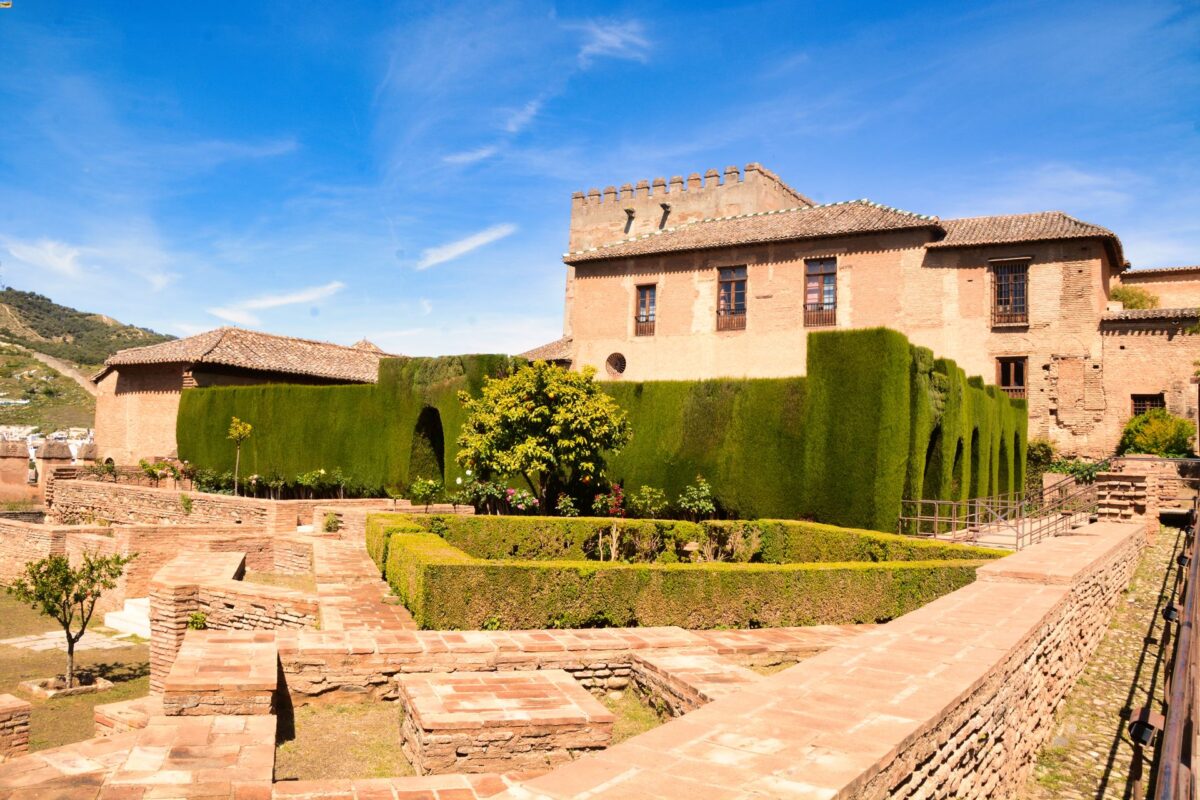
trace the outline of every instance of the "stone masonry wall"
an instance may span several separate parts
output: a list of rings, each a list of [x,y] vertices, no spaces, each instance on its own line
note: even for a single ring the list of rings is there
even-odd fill
[[[31,704],[10,694],[0,694],[0,762],[24,754],[28,751]]]
[[[270,500],[119,483],[75,479],[55,481],[48,514],[54,521],[75,523],[102,520],[116,524],[243,525],[261,528],[272,534],[294,533],[298,525],[310,524],[316,507],[383,509],[390,507],[390,501],[377,499]],[[184,507],[183,494],[191,499],[190,511]]]

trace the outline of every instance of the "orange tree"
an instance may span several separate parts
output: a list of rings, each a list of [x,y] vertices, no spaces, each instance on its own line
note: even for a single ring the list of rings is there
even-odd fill
[[[458,442],[457,462],[485,478],[524,479],[543,509],[550,509],[548,502],[570,487],[593,485],[605,474],[605,453],[616,453],[629,441],[630,431],[625,412],[595,381],[592,367],[577,373],[539,360],[506,377],[487,379],[478,398],[461,391],[459,396],[468,415]]]

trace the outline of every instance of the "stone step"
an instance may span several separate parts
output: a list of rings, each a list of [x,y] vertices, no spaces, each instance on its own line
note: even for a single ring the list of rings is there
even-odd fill
[[[142,598],[129,598],[124,601],[123,608],[126,611],[137,611],[148,615],[150,611],[150,597]]]

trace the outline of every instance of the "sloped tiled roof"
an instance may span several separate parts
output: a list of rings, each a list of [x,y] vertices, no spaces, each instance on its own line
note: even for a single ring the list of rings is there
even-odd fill
[[[72,460],[72,455],[69,447],[66,442],[53,440],[46,440],[36,449],[35,456],[38,459],[67,460]]]
[[[698,220],[597,247],[565,254],[562,260],[570,264],[606,259],[705,249],[744,244],[793,240],[885,231],[926,228],[940,230],[937,218],[888,207],[864,199],[837,203]]]
[[[106,368],[163,363],[212,364],[260,371],[309,376],[373,384],[377,379],[379,360],[386,355],[377,350],[355,347],[346,347],[326,342],[274,335],[232,327],[223,327],[197,335],[148,346],[118,351],[105,362]]]
[[[941,225],[946,233],[945,237],[926,246],[931,249],[993,245],[1013,243],[1078,239],[1101,239],[1110,243],[1119,269],[1125,264],[1119,240],[1113,232],[1105,228],[1079,220],[1059,210],[1026,214],[990,216],[941,220]]]
[[[6,440],[0,442],[0,457],[20,457],[28,459],[29,455],[28,447],[25,442]]]
[[[573,357],[572,352],[572,337],[563,337],[557,340],[542,345],[520,354],[519,357],[532,361],[571,361]]]
[[[1192,265],[1190,266],[1182,266],[1151,268],[1141,268],[1131,269],[1124,274],[1121,279],[1123,282],[1143,276],[1152,276],[1179,273],[1190,273],[1188,272],[1200,273],[1200,265]]]
[[[1185,307],[1183,308],[1130,309],[1114,312],[1108,312],[1102,316],[1102,321],[1108,322],[1119,321],[1162,320],[1181,320],[1200,319],[1200,309],[1193,307]]]

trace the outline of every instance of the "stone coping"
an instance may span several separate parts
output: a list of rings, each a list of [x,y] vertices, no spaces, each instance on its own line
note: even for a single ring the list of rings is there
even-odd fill
[[[169,700],[171,694],[177,692],[274,692],[278,683],[278,664],[274,633],[270,631],[233,631],[189,630],[164,683],[164,695]]]
[[[564,670],[547,670],[461,673],[422,673],[401,676],[398,680],[402,705],[417,726],[426,731],[474,729],[499,727],[508,728],[584,724],[612,725],[616,718]]]
[[[1045,540],[1014,555],[988,563],[976,570],[977,581],[1028,581],[1042,584],[1071,585],[1095,569],[1125,545],[1124,538],[1114,535],[1114,530],[1123,530],[1128,523],[1102,522],[1074,530],[1069,534]]]

